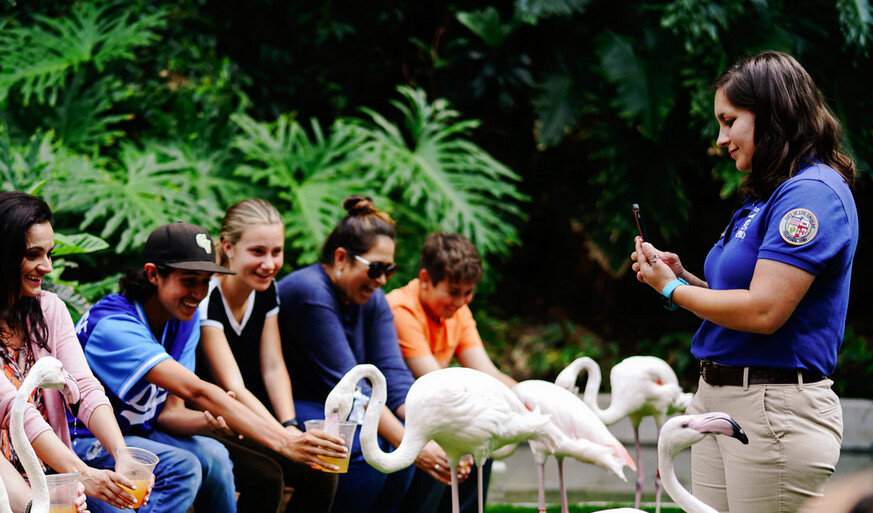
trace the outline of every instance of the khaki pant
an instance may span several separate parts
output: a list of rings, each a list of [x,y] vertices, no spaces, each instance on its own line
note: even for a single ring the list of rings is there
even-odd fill
[[[726,437],[708,437],[692,447],[692,490],[694,495],[721,512],[740,513],[793,513],[808,497],[820,497],[827,480],[834,470],[839,457],[842,438],[842,410],[837,396],[831,389],[832,381],[826,379],[810,384],[730,386],[710,386],[700,378],[698,389],[687,412],[691,414],[718,411],[729,413],[748,435],[749,445],[744,445],[735,439]]]

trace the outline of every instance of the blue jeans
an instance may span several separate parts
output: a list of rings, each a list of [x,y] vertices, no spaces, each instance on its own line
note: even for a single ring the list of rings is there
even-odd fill
[[[155,483],[148,504],[139,510],[143,513],[185,513],[193,503],[197,510],[215,513],[235,513],[237,509],[232,465],[227,451],[221,443],[213,439],[199,436],[179,437],[156,431],[144,436],[124,436],[127,446],[142,448],[156,454],[160,460],[154,471]],[[95,468],[114,469],[114,459],[94,437],[75,438],[74,450],[85,463]],[[89,497],[87,503],[91,513],[115,513],[124,511],[97,499]]]
[[[390,474],[385,474],[370,466],[363,457],[360,442],[360,425],[356,431],[352,449],[348,473],[340,474],[337,489],[332,508],[330,513],[394,513],[400,504],[411,482],[415,468],[411,465],[406,468]],[[302,423],[306,420],[324,418],[324,404],[310,401],[295,400],[295,409],[298,420]],[[390,451],[390,445],[379,437],[379,445],[383,451]]]

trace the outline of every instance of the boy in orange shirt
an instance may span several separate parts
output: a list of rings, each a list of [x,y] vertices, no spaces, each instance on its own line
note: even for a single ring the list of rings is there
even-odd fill
[[[467,239],[459,234],[432,233],[423,246],[418,277],[406,285],[387,294],[386,298],[394,316],[402,353],[407,365],[416,379],[429,372],[447,367],[453,358],[462,366],[482,371],[496,378],[511,388],[516,384],[515,380],[497,369],[485,351],[474,320],[468,305],[482,276],[481,260],[475,246]],[[436,495],[443,493],[444,486],[417,468],[413,482],[399,511],[418,511],[425,513],[436,510]],[[462,513],[477,510],[477,485],[475,479],[470,479],[461,486]],[[446,489],[445,497],[440,504],[439,511],[450,511],[449,493]],[[484,467],[484,487],[486,491],[490,474],[491,460]]]

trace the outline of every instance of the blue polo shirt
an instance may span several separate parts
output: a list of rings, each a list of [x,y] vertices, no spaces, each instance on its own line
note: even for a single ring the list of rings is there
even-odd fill
[[[748,201],[733,217],[725,232],[709,253],[704,266],[705,277],[710,288],[715,290],[748,289],[758,260],[763,259],[779,261],[802,269],[814,275],[815,279],[787,322],[771,336],[731,330],[705,320],[692,340],[692,354],[699,359],[708,359],[727,365],[816,370],[828,376],[833,372],[844,332],[852,265],[859,232],[857,211],[850,189],[838,172],[822,163],[814,163],[780,185],[766,201]]]
[[[154,420],[159,414],[169,393],[146,380],[145,375],[157,364],[167,359],[174,359],[193,372],[195,368],[195,352],[200,333],[200,320],[196,315],[191,321],[169,320],[164,326],[160,341],[151,332],[141,304],[128,300],[124,295],[113,294],[103,298],[86,313],[77,324],[76,332],[90,368],[98,379],[103,383],[113,407],[119,426],[124,434],[147,434],[155,429]],[[79,436],[91,436],[85,429],[77,428]]]
[[[343,376],[357,364],[368,363],[375,365],[385,376],[387,384],[387,406],[393,411],[403,404],[413,379],[402,357],[393,315],[381,289],[375,291],[363,305],[345,304],[339,299],[331,281],[320,264],[314,264],[293,272],[278,282],[280,309],[278,320],[285,359],[292,380],[295,399],[322,403]],[[370,387],[362,381],[362,389],[366,395],[370,395]]]

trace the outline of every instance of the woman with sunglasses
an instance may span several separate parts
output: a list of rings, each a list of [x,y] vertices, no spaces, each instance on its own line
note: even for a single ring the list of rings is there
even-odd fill
[[[294,400],[297,418],[301,421],[324,418],[324,402],[328,394],[344,375],[357,364],[369,363],[378,367],[387,379],[387,402],[379,425],[380,444],[384,450],[398,446],[403,436],[404,401],[413,379],[402,358],[392,314],[381,289],[396,270],[394,262],[395,234],[391,218],[376,208],[370,198],[352,196],[342,202],[347,214],[329,235],[323,247],[320,262],[291,273],[279,282],[280,313],[278,317],[285,359],[294,382]],[[340,475],[332,513],[392,513],[405,495],[413,473],[412,467],[386,475],[369,466],[362,456],[358,429],[356,433],[348,473]],[[429,442],[414,464],[423,469],[443,468],[448,478],[448,464],[445,454],[437,444]],[[363,387],[349,420],[361,420],[368,388]]]
[[[292,387],[283,358],[277,318],[278,300],[274,278],[283,265],[285,230],[280,214],[272,204],[260,199],[246,199],[230,207],[223,218],[216,253],[219,265],[229,268],[237,274],[214,275],[210,280],[208,296],[200,304],[201,336],[198,348],[197,375],[235,393],[236,398],[265,421],[288,432],[304,444],[316,451],[324,441],[320,438],[302,436],[301,426],[296,419],[292,396]],[[284,486],[295,488],[286,510],[312,513],[327,513],[331,505],[337,481],[336,475],[311,469],[303,460],[294,461],[249,438],[239,439],[216,435],[227,449],[234,464],[235,483],[240,494],[237,504],[239,513],[281,513]]]

